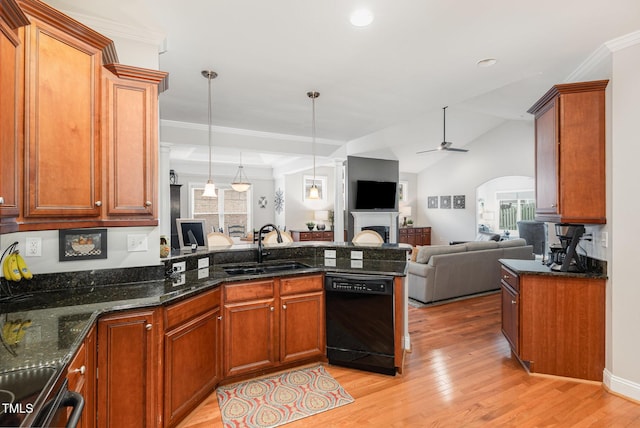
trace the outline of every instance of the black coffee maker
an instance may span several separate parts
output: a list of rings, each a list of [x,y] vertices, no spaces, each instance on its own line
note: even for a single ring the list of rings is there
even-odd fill
[[[586,270],[584,264],[576,250],[578,244],[585,231],[584,226],[579,224],[559,223],[555,225],[556,235],[560,242],[560,246],[551,246],[550,251],[551,270],[565,272],[583,272]]]

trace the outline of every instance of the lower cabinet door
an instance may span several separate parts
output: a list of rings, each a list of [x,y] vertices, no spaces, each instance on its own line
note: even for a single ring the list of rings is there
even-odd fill
[[[164,344],[165,351],[164,386],[164,400],[165,426],[173,426],[187,414],[205,397],[209,394],[220,380],[221,372],[220,366],[221,308],[217,307],[188,322],[165,333]]]
[[[127,428],[159,427],[162,423],[162,412],[158,412],[159,404],[157,394],[160,375],[158,360],[160,352],[158,348],[162,335],[161,317],[153,310],[138,311],[119,313],[100,319],[98,323],[98,401],[97,405],[98,419],[98,426],[108,428],[112,427]]]
[[[325,354],[325,342],[324,327],[325,323],[324,292],[315,292],[281,297],[280,346],[280,361],[284,363],[308,358]]]
[[[519,356],[519,295],[509,287],[504,284],[501,284],[502,302],[502,332],[510,344],[513,352]]]
[[[224,377],[233,376],[257,370],[274,366],[278,360],[277,350],[275,341],[277,312],[273,298],[267,299],[225,304],[223,315],[224,337]]]

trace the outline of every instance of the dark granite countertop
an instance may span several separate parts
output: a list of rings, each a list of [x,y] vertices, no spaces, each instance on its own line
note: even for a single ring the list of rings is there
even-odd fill
[[[606,274],[597,271],[593,272],[578,273],[572,272],[562,272],[551,270],[550,267],[544,264],[539,260],[528,260],[506,259],[500,259],[499,261],[506,267],[518,274],[535,275],[556,276],[569,277],[584,278],[605,279],[607,278]]]
[[[198,270],[191,270],[179,275],[159,280],[86,287],[77,287],[18,295],[16,299],[0,302],[0,320],[13,322],[31,320],[22,341],[13,346],[8,344],[0,348],[0,373],[17,369],[42,366],[63,367],[70,361],[89,329],[101,314],[117,311],[167,305],[230,281],[244,281],[259,278],[308,274],[316,272],[335,272],[406,276],[406,261],[381,260],[319,259],[312,257],[295,259],[307,266],[296,270],[247,275],[228,275],[223,269],[229,264],[219,264]],[[252,266],[257,264],[249,263],[232,263],[233,265]],[[267,266],[276,261],[264,262]]]

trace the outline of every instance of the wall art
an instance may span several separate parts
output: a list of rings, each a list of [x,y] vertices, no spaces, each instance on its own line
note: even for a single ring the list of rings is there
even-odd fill
[[[69,229],[67,230],[59,230],[59,261],[87,260],[90,259],[107,259],[107,229]]]
[[[428,196],[427,201],[427,208],[430,209],[437,209],[438,207],[438,196]]]
[[[453,198],[453,208],[456,209],[465,209],[465,195],[454,195]]]
[[[443,209],[451,209],[451,196],[440,196],[440,208]]]

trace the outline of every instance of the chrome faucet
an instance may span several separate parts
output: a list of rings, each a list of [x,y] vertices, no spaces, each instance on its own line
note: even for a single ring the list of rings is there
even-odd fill
[[[258,257],[257,259],[258,263],[262,263],[264,257],[270,255],[270,253],[263,250],[263,246],[262,235],[265,229],[271,227],[276,231],[277,237],[277,242],[282,243],[283,241],[282,236],[279,230],[275,225],[271,224],[265,224],[259,229],[257,238],[258,240]]]

